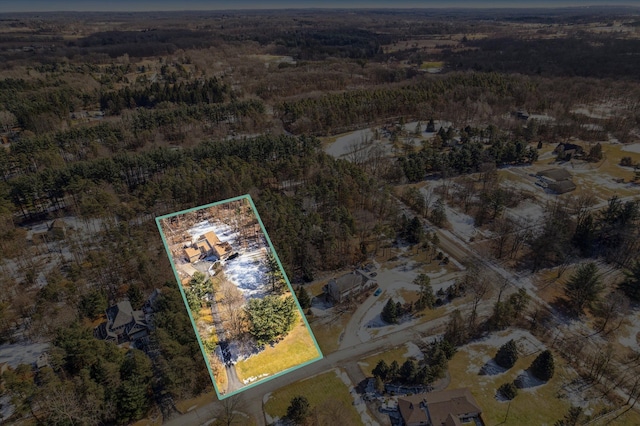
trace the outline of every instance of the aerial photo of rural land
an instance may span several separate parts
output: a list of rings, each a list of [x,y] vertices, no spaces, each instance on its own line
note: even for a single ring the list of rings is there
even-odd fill
[[[248,196],[157,218],[158,224],[161,231],[187,306],[216,384],[219,396],[233,394],[248,385],[320,359],[322,355],[314,339],[304,315],[291,292],[291,287],[269,243]],[[301,287],[298,292],[306,291]]]
[[[281,0],[273,3],[254,0],[0,0],[0,425],[261,426],[640,426],[640,2],[633,0]]]

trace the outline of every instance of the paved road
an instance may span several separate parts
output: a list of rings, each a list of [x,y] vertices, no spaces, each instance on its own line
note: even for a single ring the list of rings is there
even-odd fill
[[[427,335],[433,334],[446,323],[447,318],[443,317],[406,329],[399,330],[364,343],[358,343],[341,349],[326,356],[322,359],[285,375],[277,377],[253,388],[247,389],[240,394],[246,402],[247,407],[244,411],[256,418],[257,425],[264,425],[265,421],[262,411],[262,400],[264,395],[274,391],[285,385],[322,373],[333,368],[344,367],[346,363],[354,362],[385,349],[401,345],[411,340],[420,339]],[[168,421],[166,425],[200,425],[211,419],[213,412],[220,402],[216,401]]]

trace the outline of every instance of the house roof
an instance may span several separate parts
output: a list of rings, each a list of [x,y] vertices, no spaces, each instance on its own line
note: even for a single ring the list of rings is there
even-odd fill
[[[538,172],[537,175],[551,179],[557,182],[565,180],[571,179],[572,175],[566,169],[558,168],[549,169]]]
[[[220,243],[220,241],[216,234],[212,231],[206,233],[200,238],[203,238],[209,244],[212,249],[215,245]]]
[[[134,311],[129,301],[125,300],[120,302],[117,304],[108,308],[106,312],[107,318],[109,319],[111,328],[117,328],[127,324],[135,320],[135,322],[140,322],[141,320],[139,317],[138,312],[142,311]]]
[[[355,287],[359,286],[362,282],[362,275],[355,273],[357,272],[353,272],[348,274],[343,275],[334,280],[337,288],[340,293],[351,290]]]
[[[454,417],[469,413],[479,413],[482,411],[468,388],[462,388],[445,391],[433,392],[423,394],[431,417],[432,424],[437,425],[447,424],[448,418],[451,414]]]
[[[564,181],[559,181],[548,184],[548,188],[555,192],[559,194],[561,194],[572,191],[576,189],[576,185],[570,180],[562,180]]]
[[[186,255],[191,259],[193,257],[197,256],[201,254],[200,251],[190,247],[185,248],[185,250]]]
[[[398,408],[405,424],[418,423],[422,422],[424,423],[428,423],[428,417],[425,409],[421,405],[424,401],[424,394],[419,394],[415,395],[398,397]]]
[[[446,419],[444,423],[444,426],[462,426],[462,424],[457,416],[455,416],[451,414],[449,414]]]
[[[201,241],[204,241],[209,247],[219,258],[226,253],[232,250],[231,245],[227,242],[222,242],[213,231],[211,231],[206,233],[200,237]],[[203,243],[201,242],[196,245],[200,248]]]

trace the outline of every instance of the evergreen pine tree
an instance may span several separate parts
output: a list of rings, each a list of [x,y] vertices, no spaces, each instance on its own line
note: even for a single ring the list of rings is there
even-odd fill
[[[620,290],[621,290],[631,299],[635,301],[640,301],[640,261],[636,261],[631,267],[631,269],[625,272],[625,278],[623,282],[619,285]]]
[[[298,301],[302,309],[306,309],[310,307],[311,305],[311,299],[308,293],[304,287],[299,285],[297,295]]]
[[[554,371],[554,359],[552,354],[549,350],[545,350],[533,361],[530,368],[535,377],[543,381],[547,381],[553,377]]]
[[[390,324],[394,324],[397,323],[397,310],[396,305],[391,297],[387,303],[384,307],[382,311],[381,316],[382,320]]]
[[[507,369],[512,368],[518,358],[518,353],[517,346],[514,340],[512,339],[500,347],[495,357],[496,363],[500,366]]]
[[[289,407],[288,406],[286,417],[290,420],[295,424],[303,424],[308,417],[311,413],[310,406],[308,399],[304,396],[296,396],[291,399]]]
[[[384,360],[380,360],[372,371],[373,376],[377,378],[379,378],[383,381],[387,379],[389,372],[389,367],[385,361]]]
[[[392,381],[396,380],[399,374],[400,368],[399,364],[395,359],[390,365],[388,375],[388,381]]]

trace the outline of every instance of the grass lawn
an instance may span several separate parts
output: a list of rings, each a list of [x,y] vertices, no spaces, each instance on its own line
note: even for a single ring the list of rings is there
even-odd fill
[[[401,296],[405,303],[412,303],[416,302],[419,298],[419,293],[416,291],[409,290],[402,288],[401,288],[397,290],[398,294]]]
[[[373,376],[372,371],[380,360],[384,360],[389,365],[395,360],[400,366],[407,360],[408,349],[406,345],[402,345],[388,351],[376,354],[366,358],[357,363],[365,376],[369,377]]]
[[[199,408],[217,400],[216,393],[212,391],[193,398],[187,399],[185,400],[177,401],[175,405],[179,412],[183,414],[192,409]]]
[[[278,373],[311,360],[319,356],[311,335],[308,331],[304,323],[299,319],[297,324],[293,330],[280,342],[273,347],[268,346],[262,352],[236,364],[236,371],[239,379],[242,380],[252,377],[256,377],[265,373],[271,375]]]
[[[519,390],[517,396],[512,400],[509,409],[509,402],[498,401],[495,397],[496,389],[504,383],[512,382],[521,370],[527,369],[537,354],[526,357],[521,357],[511,369],[501,374],[480,376],[478,373],[483,364],[482,354],[494,355],[496,348],[485,345],[472,345],[472,351],[467,347],[463,348],[457,352],[449,363],[449,372],[452,380],[447,389],[468,387],[482,409],[483,417],[488,425],[496,425],[504,422],[508,410],[508,418],[506,424],[521,425],[521,426],[532,425],[552,424],[563,416],[571,406],[569,399],[561,399],[557,397],[563,383],[567,382],[563,359],[555,356],[555,375],[548,383],[532,388]]]
[[[288,406],[292,398],[299,395],[305,396],[308,400],[312,409],[329,400],[339,401],[348,413],[350,421],[346,424],[353,425],[359,425],[363,424],[360,416],[356,408],[352,405],[353,399],[349,392],[348,388],[338,376],[338,371],[335,370],[287,385],[272,393],[268,400],[264,405],[264,409],[267,414],[272,417],[284,417]]]
[[[463,298],[454,299],[452,303],[453,308],[449,309],[447,306],[435,307],[431,309],[426,308],[418,313],[418,323],[421,324],[431,321],[435,319],[447,316],[460,305],[463,304],[463,301],[468,298]]]
[[[327,355],[337,350],[339,346],[339,337],[344,330],[350,318],[350,315],[343,314],[336,320],[328,324],[324,324],[319,321],[310,324],[314,335],[324,355]]]

